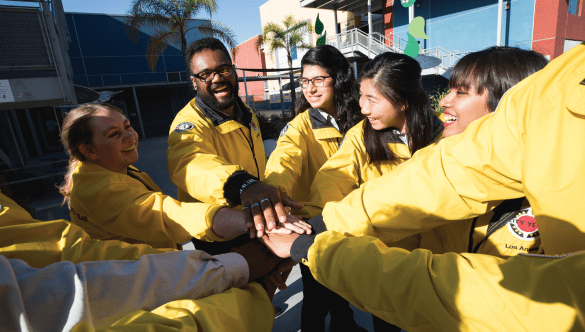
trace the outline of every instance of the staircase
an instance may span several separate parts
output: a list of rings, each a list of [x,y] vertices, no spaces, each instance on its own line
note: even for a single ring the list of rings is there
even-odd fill
[[[356,28],[327,38],[326,44],[334,46],[340,50],[348,59],[366,56],[371,59],[381,53],[388,52],[403,53],[408,41],[398,36],[391,33],[389,38],[375,31],[371,36]],[[468,53],[456,51],[448,51],[440,47],[434,47],[429,49],[421,50],[417,59],[423,69],[422,75],[438,74],[448,77],[450,70],[460,58]]]

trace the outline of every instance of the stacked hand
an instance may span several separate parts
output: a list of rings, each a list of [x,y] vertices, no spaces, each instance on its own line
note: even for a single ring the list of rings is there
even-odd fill
[[[300,209],[303,205],[294,201],[282,193],[275,187],[265,184],[261,182],[257,182],[244,190],[241,197],[241,202],[244,207],[243,211],[247,227],[250,231],[250,238],[261,237],[266,233],[289,234],[293,232],[300,234],[311,234],[311,226],[297,218],[288,214],[284,206],[289,206],[293,208]]]
[[[243,256],[248,263],[249,271],[249,281],[260,280],[263,285],[266,289],[270,298],[272,298],[277,288],[280,289],[286,289],[286,280],[292,268],[297,263],[289,259],[285,260],[272,254],[267,247],[258,241],[250,241],[238,248],[234,249],[235,252]]]

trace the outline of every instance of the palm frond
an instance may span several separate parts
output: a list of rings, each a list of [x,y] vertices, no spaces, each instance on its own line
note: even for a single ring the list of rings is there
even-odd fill
[[[156,72],[156,69],[159,57],[163,54],[167,47],[168,47],[169,41],[175,41],[172,32],[166,31],[159,31],[152,35],[149,43],[147,47],[146,59],[150,68],[152,72]]]
[[[233,48],[237,46],[237,42],[236,41],[234,32],[227,26],[217,21],[207,21],[198,27],[199,32],[205,35],[216,38],[222,41],[228,45],[228,48]]]

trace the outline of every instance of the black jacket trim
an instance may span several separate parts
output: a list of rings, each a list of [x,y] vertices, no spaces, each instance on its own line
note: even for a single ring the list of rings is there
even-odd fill
[[[326,225],[325,224],[323,220],[323,216],[322,215],[318,215],[318,216],[312,218],[307,221],[312,227],[313,233],[314,234],[316,235],[321,233],[327,231]]]
[[[237,171],[231,175],[226,181],[223,188],[224,192],[224,197],[230,205],[241,205],[241,199],[239,191],[242,186],[244,182],[250,179],[254,179],[258,180],[258,178],[253,176],[245,171]]]
[[[322,215],[317,216],[312,218],[307,221],[312,227],[313,234],[309,235],[302,235],[297,238],[293,243],[291,247],[291,258],[297,262],[302,264],[302,258],[307,259],[308,251],[312,244],[314,243],[316,235],[321,233],[327,231]]]
[[[207,105],[201,98],[195,98],[195,104],[204,115],[212,122],[214,126],[217,126],[228,121],[233,120],[228,117]],[[252,116],[251,112],[241,100],[238,96],[234,105],[234,112],[236,121],[249,129]]]
[[[291,247],[291,258],[298,263],[302,263],[303,257],[305,260],[307,259],[308,251],[311,246],[315,240],[315,235],[300,235],[293,243]]]
[[[335,128],[327,119],[323,117],[323,116],[319,111],[318,109],[310,108],[309,111],[310,118],[311,120],[311,124],[313,129],[330,128]]]

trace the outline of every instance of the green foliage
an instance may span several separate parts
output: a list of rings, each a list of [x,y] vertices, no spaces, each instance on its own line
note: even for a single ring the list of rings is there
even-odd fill
[[[415,3],[416,0],[409,0],[408,3],[403,3],[401,0],[401,5],[406,8],[410,7],[411,6]]]
[[[324,26],[322,22],[321,22],[319,18],[319,14],[318,14],[316,19],[315,26],[315,32],[317,35],[321,35],[322,31],[323,33]]]
[[[431,110],[432,110],[436,113],[443,113],[444,109],[443,108],[439,106],[439,102],[449,93],[449,89],[450,88],[447,87],[443,88],[437,88],[437,89],[429,98],[431,106]]]
[[[262,39],[258,42],[266,45],[265,50],[272,54],[279,48],[284,48],[287,52],[289,68],[292,68],[291,48],[296,45],[297,49],[309,49],[311,46],[303,42],[303,36],[312,31],[312,27],[308,21],[296,21],[292,15],[287,15],[283,20],[282,25],[272,22],[267,23],[263,28]]]
[[[325,31],[324,35],[317,39],[316,45],[325,45],[326,41],[326,31]]]

